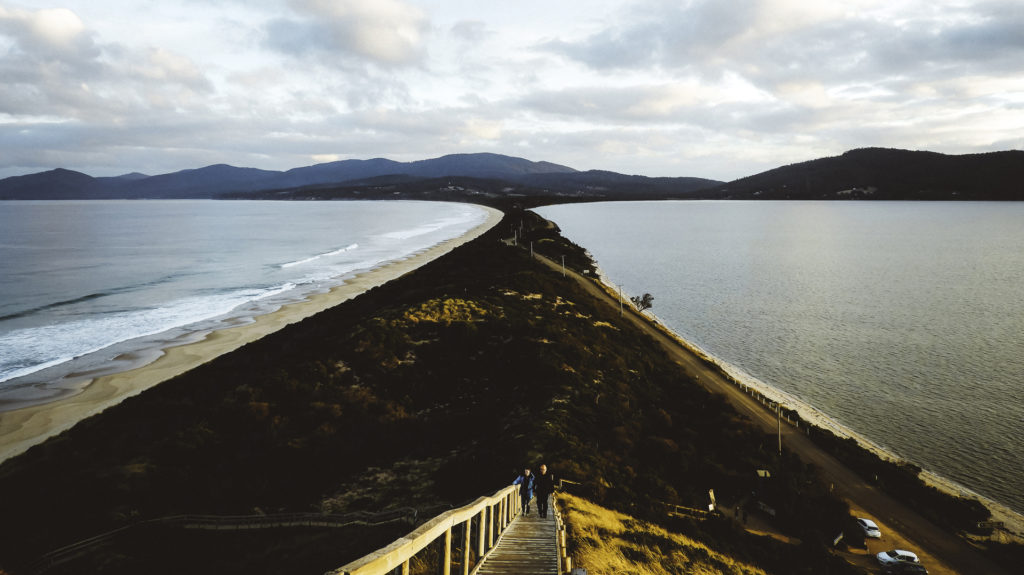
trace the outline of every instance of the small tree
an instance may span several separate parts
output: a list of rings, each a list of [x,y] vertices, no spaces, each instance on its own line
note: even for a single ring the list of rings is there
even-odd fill
[[[653,305],[653,296],[649,293],[645,293],[641,296],[634,296],[630,298],[630,299],[638,311],[642,312],[645,310],[650,309]]]

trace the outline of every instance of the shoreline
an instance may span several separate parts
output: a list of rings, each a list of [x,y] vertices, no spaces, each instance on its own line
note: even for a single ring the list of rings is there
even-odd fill
[[[622,301],[636,313],[696,356],[718,368],[726,379],[739,389],[747,393],[746,388],[753,389],[770,400],[779,403],[782,407],[795,411],[807,424],[831,431],[838,436],[855,440],[859,446],[883,459],[895,462],[907,462],[906,458],[901,457],[850,429],[808,403],[757,378],[706,351],[670,328],[653,313],[636,312],[629,300],[630,294],[622,292]],[[923,483],[949,495],[977,499],[991,513],[993,521],[999,521],[1004,524],[1003,531],[1024,541],[1024,515],[1003,504],[922,467],[919,477]],[[607,277],[588,251],[588,255],[595,263],[596,279],[605,291],[614,297],[619,298],[618,286]]]
[[[98,413],[148,389],[301,320],[342,303],[418,268],[448,253],[459,246],[478,237],[495,226],[504,215],[501,211],[485,206],[473,204],[486,212],[485,220],[462,235],[437,244],[403,259],[392,261],[359,273],[325,292],[312,294],[302,300],[285,305],[272,312],[253,317],[251,322],[210,331],[197,340],[163,347],[161,355],[149,363],[120,372],[98,377],[84,384],[80,392],[50,401],[0,413],[0,463],[72,427],[80,421]]]

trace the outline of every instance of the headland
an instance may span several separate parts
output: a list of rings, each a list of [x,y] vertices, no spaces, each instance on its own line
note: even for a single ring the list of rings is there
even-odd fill
[[[861,573],[873,558],[850,515],[868,509],[885,527],[888,544],[905,541],[922,551],[931,573],[1007,572],[955,535],[960,528],[973,528],[971,515],[939,528],[926,519],[889,521],[893,498],[812,441],[805,430],[783,429],[783,452],[776,452],[776,416],[647,318],[620,310],[614,297],[591,279],[592,262],[531,213],[516,212],[505,217],[526,233],[517,244],[500,236],[501,225],[437,261],[222,356],[121,403],[0,466],[0,492],[25,495],[0,501],[9,529],[0,540],[0,566],[13,573],[48,552],[102,533],[181,513],[223,514],[377,511],[412,505],[425,517],[512,481],[518,467],[545,462],[560,477],[578,482],[581,497],[688,534],[710,548],[726,550],[772,573]],[[132,535],[68,564],[85,573],[113,558],[138,571],[155,564],[173,565],[188,554],[166,552],[191,547],[206,573],[240,572],[282,561],[276,572],[324,572],[370,551],[332,533],[268,534],[259,538],[168,530],[150,533],[131,528]],[[709,488],[727,513],[705,523],[666,518],[665,504],[707,509]],[[540,261],[524,244],[560,256]],[[783,538],[762,537],[755,525],[767,525]],[[285,537],[298,551],[281,552]],[[838,551],[834,542],[838,532],[846,533]]]

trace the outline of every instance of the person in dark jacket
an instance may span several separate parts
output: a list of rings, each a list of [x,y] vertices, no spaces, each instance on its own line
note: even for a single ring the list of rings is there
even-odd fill
[[[548,510],[548,498],[554,491],[554,477],[552,473],[549,473],[545,464],[541,464],[538,469],[539,473],[535,477],[534,484],[537,500],[537,507],[540,517],[546,518]]]
[[[519,485],[520,496],[521,498],[522,512],[524,516],[528,516],[530,508],[530,502],[533,496],[535,478],[531,473],[530,468],[525,468],[522,473],[514,480],[513,485]]]

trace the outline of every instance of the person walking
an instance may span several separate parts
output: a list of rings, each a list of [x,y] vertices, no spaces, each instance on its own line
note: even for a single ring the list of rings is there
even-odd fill
[[[531,473],[530,468],[525,468],[522,473],[514,480],[513,485],[520,485],[519,489],[523,515],[528,517],[530,509],[530,502],[533,496],[535,478]]]
[[[535,477],[534,483],[537,500],[537,505],[538,513],[541,518],[546,518],[548,510],[548,498],[554,491],[554,478],[553,473],[549,473],[545,464],[541,464],[538,469],[539,473]]]

